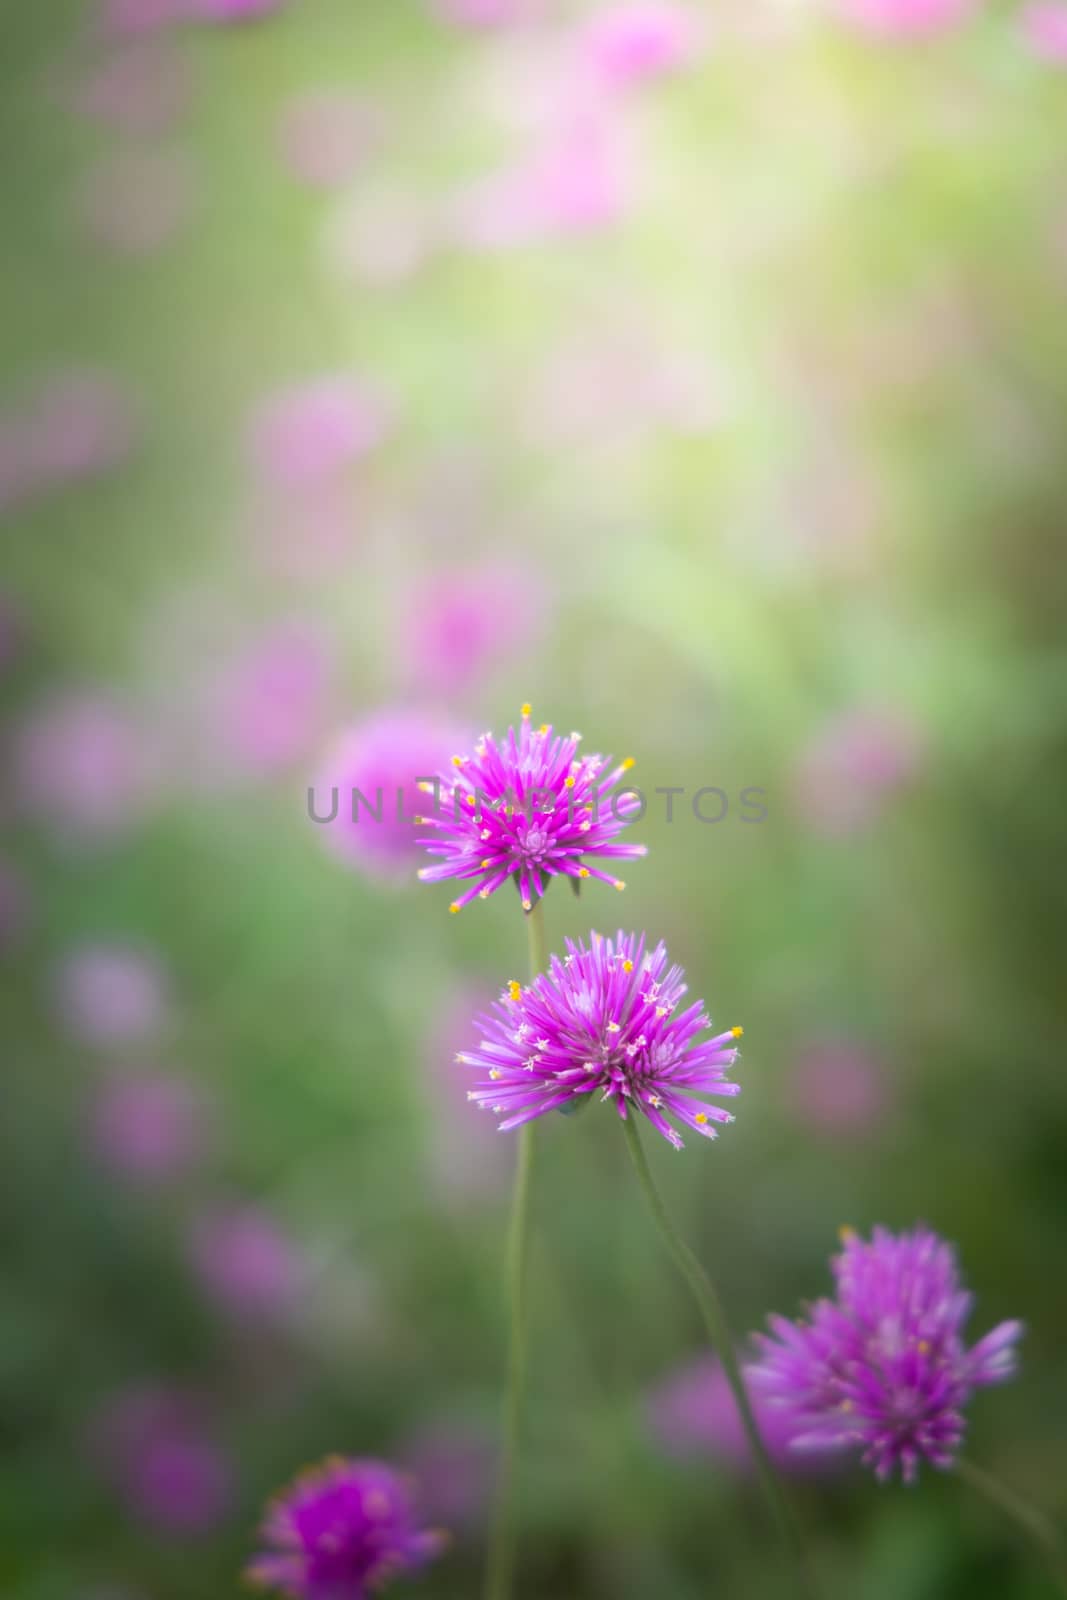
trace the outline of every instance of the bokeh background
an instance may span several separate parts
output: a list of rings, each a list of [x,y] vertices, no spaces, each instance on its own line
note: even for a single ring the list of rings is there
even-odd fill
[[[377,1454],[410,1466],[454,1545],[420,1586],[429,1600],[477,1593],[503,1356],[500,1274],[513,1143],[464,1101],[468,1017],[525,965],[523,918],[510,891],[449,918],[447,887],[417,885],[410,827],[345,829],[308,820],[310,782],[403,783],[520,707],[636,764],[643,787],[685,787],[671,823],[652,794],[627,892],[549,893],[548,938],[631,925],[664,937],[719,1023],[747,1029],[739,1120],[716,1145],[649,1149],[668,1200],[721,1280],[737,1335],[825,1290],[837,1226],[927,1222],[956,1241],[978,1302],[973,1333],[1015,1314],[1028,1322],[1021,1379],[975,1403],[970,1455],[1053,1514],[1067,1514],[1062,805],[1065,759],[1062,549],[1067,340],[1067,6],[954,0],[97,0],[4,7],[0,103],[3,264],[0,916],[3,968],[0,1591],[11,1600],[189,1600],[235,1592],[264,1497],[323,1453]],[[691,1306],[651,1234],[614,1119],[591,1113],[539,1129],[529,1444],[523,1482],[522,1596],[559,1600],[777,1596],[788,1591]],[[857,1600],[1048,1595],[1041,1568],[962,1483],[930,1473],[910,1492],[852,1472],[795,1484],[828,1591]],[[743,821],[742,789],[764,790],[765,821]]]

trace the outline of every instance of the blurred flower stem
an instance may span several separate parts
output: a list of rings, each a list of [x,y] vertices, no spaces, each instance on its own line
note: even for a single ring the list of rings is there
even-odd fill
[[[507,1387],[504,1412],[502,1453],[490,1534],[485,1592],[486,1600],[507,1600],[512,1592],[516,1550],[515,1482],[521,1432],[526,1336],[526,1283],[529,1242],[529,1199],[533,1158],[534,1125],[528,1123],[520,1127],[506,1270],[510,1325]],[[547,958],[542,899],[537,899],[526,916],[531,981],[545,969]]]
[[[1053,1523],[1013,1490],[965,1459],[958,1459],[953,1470],[983,1497],[1011,1519],[1039,1549],[1051,1575],[1061,1593],[1067,1596],[1067,1563],[1062,1539]]]
[[[712,1348],[719,1359],[735,1401],[764,1493],[782,1538],[794,1564],[798,1590],[810,1600],[817,1594],[800,1533],[784,1490],[761,1437],[736,1358],[734,1344],[719,1296],[708,1274],[675,1229],[657,1189],[641,1143],[636,1116],[626,1116],[623,1125],[635,1171],[661,1237],[692,1292],[701,1313]]]

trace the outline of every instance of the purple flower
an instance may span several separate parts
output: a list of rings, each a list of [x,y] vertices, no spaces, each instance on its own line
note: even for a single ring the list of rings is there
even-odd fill
[[[1017,1367],[1014,1346],[1023,1331],[1019,1321],[1004,1321],[968,1351],[961,1337],[973,1300],[961,1287],[954,1250],[924,1226],[898,1236],[876,1227],[869,1243],[849,1229],[842,1229],[843,1250],[830,1263],[836,1280],[837,1299],[816,1301],[805,1321],[792,1322],[777,1316],[768,1319],[772,1335],[757,1335],[760,1359],[747,1368],[748,1381],[761,1402],[782,1412],[789,1422],[793,1450],[855,1449],[883,1482],[899,1467],[904,1481],[914,1482],[922,1458],[939,1468],[951,1467],[965,1429],[965,1407],[975,1389],[1011,1379]]]
[[[307,490],[328,484],[380,443],[388,427],[388,407],[381,396],[350,376],[325,376],[278,391],[261,403],[251,423],[251,449],[264,481],[280,489]]]
[[[440,778],[434,815],[422,818],[433,836],[417,841],[443,861],[418,873],[425,882],[455,877],[474,882],[449,907],[455,913],[477,896],[483,900],[514,876],[525,910],[545,893],[549,879],[560,874],[574,879],[597,878],[621,890],[626,885],[612,874],[586,864],[586,858],[633,859],[647,854],[647,847],[616,842],[639,801],[630,791],[614,792],[617,782],[634,764],[629,758],[610,771],[608,759],[598,755],[579,756],[580,733],[556,737],[548,724],[532,729],[529,705],[525,705],[518,736],[513,727],[499,744],[489,732],[476,743],[473,754],[453,756],[453,779]]]
[[[168,1019],[168,987],[166,977],[156,960],[148,952],[117,944],[86,944],[65,959],[58,974],[57,994],[60,1014],[68,1034],[80,1043],[102,1048],[144,1043],[161,1032]]]
[[[284,1315],[297,1300],[303,1268],[295,1247],[267,1213],[249,1208],[216,1213],[201,1220],[193,1230],[190,1245],[191,1264],[207,1294],[228,1314],[255,1319]]]
[[[164,1182],[185,1172],[202,1154],[207,1137],[202,1101],[190,1085],[175,1077],[141,1071],[114,1076],[104,1083],[93,1108],[90,1133],[95,1153],[114,1171],[124,1177],[147,1183]]]
[[[297,622],[281,622],[234,655],[211,686],[214,727],[218,745],[235,766],[247,773],[267,773],[287,766],[309,749],[325,722],[333,666],[325,640]]]
[[[668,1115],[711,1139],[717,1135],[713,1124],[734,1121],[726,1110],[690,1096],[697,1093],[729,1098],[741,1091],[724,1075],[737,1058],[738,1027],[701,1042],[696,1037],[710,1023],[700,1001],[677,1011],[687,990],[680,967],[667,967],[667,952],[662,942],[646,956],[644,936],[618,934],[614,941],[592,934],[589,947],[568,940],[566,957],[552,956],[549,970],[524,991],[515,980],[489,1013],[476,1019],[483,1036],[479,1047],[456,1058],[484,1074],[468,1097],[500,1117],[503,1132],[554,1109],[574,1110],[598,1089],[625,1120],[630,1109],[639,1110],[676,1149],[683,1144]]]
[[[429,714],[414,710],[382,710],[341,733],[322,763],[313,792],[315,815],[325,819],[336,805],[336,816],[320,823],[328,846],[345,860],[383,878],[411,872],[417,858],[414,819],[425,800],[417,785],[438,771],[455,736],[443,722]]]
[[[698,39],[693,12],[689,8],[659,0],[626,0],[621,4],[594,15],[584,40],[584,53],[595,76],[609,87],[627,87],[676,70],[696,52]]]
[[[889,1080],[876,1059],[860,1044],[846,1038],[828,1037],[814,1041],[801,1049],[796,1060],[787,1093],[796,1119],[818,1134],[832,1138],[859,1138],[877,1135],[892,1110]]]
[[[474,1422],[441,1417],[423,1424],[407,1439],[402,1454],[403,1464],[420,1484],[420,1501],[428,1516],[454,1530],[460,1528],[474,1532],[483,1524],[492,1489],[497,1453],[495,1438],[491,1430]]]
[[[903,37],[920,37],[936,33],[962,21],[972,8],[973,0],[839,0],[845,16],[872,32]]]
[[[231,1461],[217,1440],[198,1396],[184,1389],[152,1384],[128,1388],[115,1395],[94,1418],[89,1443],[100,1467],[122,1495],[133,1516],[159,1533],[182,1538],[205,1535],[223,1519],[233,1499],[233,1471]]]
[[[1021,19],[1022,27],[1032,49],[1045,61],[1061,64],[1067,63],[1067,5],[1050,0],[1035,0],[1023,10]]]
[[[261,1532],[266,1551],[254,1558],[245,1572],[250,1582],[300,1600],[364,1600],[397,1575],[419,1569],[439,1553],[444,1543],[441,1533],[418,1529],[410,1481],[381,1461],[333,1457],[305,1473],[269,1507]]]
[[[433,574],[416,586],[408,600],[403,626],[406,637],[406,654],[414,679],[422,689],[431,684],[452,696],[484,678],[485,673],[501,658],[515,659],[538,636],[545,608],[545,593],[534,570],[504,563],[484,562],[475,568],[460,568]]]
[[[147,799],[151,764],[141,730],[123,702],[89,687],[54,694],[31,710],[14,733],[13,764],[17,798],[26,815],[64,837],[80,842],[99,841],[118,833],[135,818]]]
[[[751,1455],[741,1418],[723,1369],[717,1359],[710,1354],[698,1357],[660,1381],[647,1398],[646,1413],[651,1432],[666,1454],[681,1460],[710,1457],[742,1474],[752,1471]],[[792,1430],[787,1415],[753,1393],[750,1398],[764,1445],[779,1468],[788,1471],[804,1470],[811,1458],[799,1457],[788,1448]]]
[[[906,715],[898,711],[857,707],[828,718],[802,754],[794,777],[797,806],[811,827],[826,836],[845,836],[873,823],[888,800],[907,786],[918,775],[924,755],[923,730]]]

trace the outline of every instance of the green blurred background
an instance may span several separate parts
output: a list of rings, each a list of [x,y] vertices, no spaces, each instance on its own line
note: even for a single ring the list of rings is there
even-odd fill
[[[429,1600],[477,1593],[506,1329],[500,1283],[512,1142],[475,1116],[453,1058],[469,1015],[525,965],[523,918],[510,891],[449,918],[449,890],[330,847],[305,806],[330,750],[410,718],[456,738],[533,713],[636,763],[638,783],[686,788],[670,824],[652,796],[625,896],[597,884],[547,897],[549,941],[622,924],[662,936],[721,1026],[746,1025],[739,1120],[716,1145],[649,1149],[668,1200],[720,1280],[738,1336],[826,1289],[837,1226],[927,1222],[955,1241],[978,1301],[973,1334],[1010,1315],[1028,1323],[1020,1380],[975,1402],[968,1452],[1051,1513],[1067,1514],[1062,802],[1065,767],[1062,534],[1067,383],[1067,77],[1045,7],[888,0],[733,0],[643,9],[563,1],[293,0],[241,17],[239,0],[3,6],[0,691],[5,719],[0,908],[3,975],[0,1592],[14,1600],[191,1600],[235,1591],[263,1500],[305,1463],[333,1450],[411,1463],[454,1545],[420,1585]],[[701,1353],[698,1321],[651,1234],[614,1118],[592,1114],[539,1127],[520,1595],[555,1600],[777,1596],[788,1592],[751,1482],[713,1435],[665,1439],[649,1395]],[[858,1471],[795,1485],[828,1593],[859,1600],[1051,1593],[1033,1557],[950,1477],[882,1489]],[[688,798],[704,785],[728,797],[721,823],[697,823]],[[742,822],[743,788],[765,790],[766,820]]]

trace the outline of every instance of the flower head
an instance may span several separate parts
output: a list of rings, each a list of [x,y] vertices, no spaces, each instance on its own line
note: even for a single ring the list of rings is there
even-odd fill
[[[609,760],[599,755],[579,756],[580,733],[559,737],[548,724],[533,729],[528,705],[523,707],[519,733],[512,728],[499,743],[490,732],[483,735],[471,755],[454,755],[452,776],[438,780],[434,814],[422,819],[433,835],[417,841],[443,860],[418,874],[426,882],[455,877],[473,882],[449,907],[456,912],[477,896],[483,900],[514,876],[525,910],[543,895],[551,877],[598,878],[620,890],[626,885],[613,874],[587,865],[585,857],[628,859],[645,855],[647,846],[617,843],[617,837],[641,802],[632,791],[613,792],[620,778],[634,763],[627,759],[609,771]]]
[[[961,1286],[953,1248],[923,1226],[898,1236],[876,1227],[869,1243],[848,1229],[842,1230],[843,1251],[831,1262],[837,1286],[836,1300],[818,1300],[804,1322],[771,1317],[772,1336],[758,1335],[760,1358],[746,1373],[755,1393],[789,1417],[794,1450],[858,1449],[881,1481],[899,1468],[905,1482],[914,1481],[922,1458],[941,1469],[951,1466],[965,1429],[964,1409],[974,1389],[1008,1380],[1015,1373],[1015,1344],[1023,1330],[1019,1321],[1004,1321],[968,1351],[961,1336],[973,1299]]]
[[[709,1138],[717,1136],[713,1124],[733,1121],[731,1113],[690,1095],[734,1096],[740,1087],[724,1078],[737,1056],[738,1027],[700,1043],[696,1036],[710,1024],[700,1002],[678,1011],[686,987],[680,967],[668,967],[664,944],[646,954],[644,936],[619,934],[613,940],[592,934],[589,947],[568,940],[565,958],[552,957],[549,970],[524,991],[513,981],[490,1014],[477,1019],[483,1035],[479,1048],[459,1056],[460,1063],[480,1069],[483,1075],[468,1097],[503,1118],[501,1131],[511,1129],[553,1109],[574,1110],[597,1089],[625,1120],[631,1109],[640,1111],[676,1149],[683,1144],[668,1115]]]
[[[261,1532],[268,1550],[251,1561],[246,1573],[251,1582],[299,1600],[363,1600],[395,1575],[421,1567],[442,1549],[442,1534],[417,1529],[410,1480],[380,1461],[334,1457],[305,1473],[269,1507]]]

